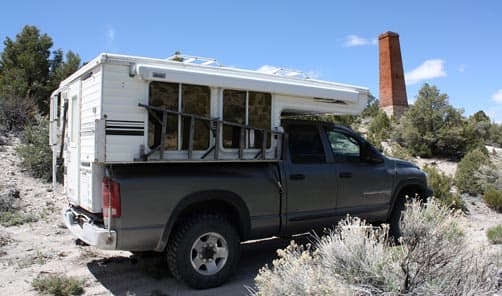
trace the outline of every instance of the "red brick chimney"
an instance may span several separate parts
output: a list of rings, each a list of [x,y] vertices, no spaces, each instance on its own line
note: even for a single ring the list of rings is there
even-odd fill
[[[399,34],[392,32],[385,32],[379,36],[379,56],[380,98],[380,108],[390,116],[394,116],[398,118],[407,110],[408,106],[404,75],[401,53],[399,39]]]

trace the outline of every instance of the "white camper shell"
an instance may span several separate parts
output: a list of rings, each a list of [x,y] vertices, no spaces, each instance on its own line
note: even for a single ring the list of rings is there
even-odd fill
[[[71,203],[93,213],[101,212],[101,183],[107,166],[132,164],[142,162],[277,161],[280,157],[282,133],[281,114],[358,114],[365,108],[370,94],[367,88],[297,77],[217,66],[211,61],[176,56],[168,59],[157,59],[110,54],[101,54],[61,83],[58,89],[51,95],[50,140],[54,158],[54,173],[57,166],[63,166],[65,191]]]

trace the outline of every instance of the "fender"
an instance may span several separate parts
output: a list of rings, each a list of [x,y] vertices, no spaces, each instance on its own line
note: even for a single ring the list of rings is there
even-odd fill
[[[394,208],[396,201],[399,197],[400,193],[402,192],[404,188],[410,186],[418,188],[418,191],[420,191],[424,193],[428,191],[427,190],[426,186],[421,179],[417,178],[411,178],[409,179],[401,180],[395,187],[394,191],[392,195],[392,199],[390,205],[389,210],[387,214],[387,218],[388,218]],[[421,198],[425,198],[427,197],[423,197]]]
[[[165,248],[174,226],[185,210],[191,206],[200,203],[213,201],[222,202],[228,205],[236,212],[239,223],[239,228],[238,230],[241,235],[241,239],[245,239],[250,233],[250,217],[249,210],[240,196],[233,192],[222,190],[206,190],[192,193],[183,198],[175,207],[165,225],[158,243],[154,250],[161,253]]]

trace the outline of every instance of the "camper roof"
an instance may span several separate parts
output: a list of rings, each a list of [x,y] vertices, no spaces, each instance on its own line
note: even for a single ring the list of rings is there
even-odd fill
[[[195,84],[202,84],[217,87],[262,91],[292,96],[312,98],[318,102],[331,103],[344,106],[345,113],[360,113],[365,106],[370,94],[368,88],[313,79],[305,75],[292,75],[287,71],[278,71],[271,73],[221,66],[213,59],[192,57],[174,56],[167,59],[158,59],[103,53],[84,66],[61,83],[60,88],[86,74],[99,64],[120,64],[129,66],[129,75],[149,81],[166,81]]]

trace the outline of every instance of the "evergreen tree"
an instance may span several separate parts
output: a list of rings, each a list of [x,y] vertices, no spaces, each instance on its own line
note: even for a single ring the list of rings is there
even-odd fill
[[[40,112],[47,113],[48,109],[48,98],[50,91],[47,87],[47,82],[49,78],[49,63],[50,49],[53,44],[52,39],[46,34],[40,34],[39,29],[34,26],[25,26],[20,34],[19,32],[14,41],[8,37],[4,42],[5,47],[0,59],[0,93],[4,100],[14,100],[25,99],[36,104]]]
[[[462,112],[452,107],[449,103],[447,94],[441,94],[436,86],[432,86],[425,84],[420,90],[415,103],[409,109],[401,119],[398,140],[414,154],[425,157],[438,156],[460,158],[467,152],[467,141],[464,130],[464,124]]]
[[[68,76],[80,67],[80,56],[70,51],[66,55],[66,61],[63,60],[63,51],[59,49],[54,51],[51,59],[52,38],[45,34],[41,34],[37,27],[26,25],[13,41],[9,36],[4,41],[5,48],[0,57],[0,120],[4,129],[13,130],[21,130],[25,124],[32,121],[37,114],[46,115],[49,110],[49,98],[51,91],[57,87],[60,81]]]

